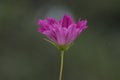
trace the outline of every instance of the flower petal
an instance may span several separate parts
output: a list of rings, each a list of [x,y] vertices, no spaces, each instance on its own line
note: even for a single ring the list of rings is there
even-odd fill
[[[47,18],[48,23],[51,25],[56,23],[57,21],[53,18]]]
[[[73,42],[73,41],[77,36],[76,28],[76,24],[71,24],[68,28],[66,38],[66,43],[69,44],[72,42]]]
[[[87,27],[87,20],[79,20],[76,27],[79,29],[79,33],[86,29]]]
[[[71,16],[69,16],[65,14],[62,20],[62,27],[64,27],[68,28],[69,25],[74,23],[74,22]]]

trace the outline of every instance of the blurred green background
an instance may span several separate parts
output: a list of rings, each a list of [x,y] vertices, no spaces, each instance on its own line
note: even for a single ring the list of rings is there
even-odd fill
[[[80,18],[82,19],[87,18],[88,22],[88,29],[81,34],[69,51],[66,52],[65,56],[63,76],[63,80],[120,80],[120,0],[0,0],[0,80],[58,80],[59,75],[60,53],[56,48],[47,42],[43,40],[44,36],[37,32],[38,25],[36,24],[38,19],[43,19],[47,16],[52,17],[54,17],[58,19],[63,16],[64,12],[72,15],[76,21]]]

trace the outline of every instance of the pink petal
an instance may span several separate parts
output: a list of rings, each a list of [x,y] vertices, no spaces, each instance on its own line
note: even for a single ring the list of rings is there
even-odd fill
[[[74,22],[71,16],[69,16],[65,14],[62,20],[62,27],[64,27],[68,28],[69,25],[73,23],[74,23]]]
[[[87,27],[87,20],[80,20],[82,21],[79,20],[76,27],[79,29],[79,33],[86,29]]]
[[[66,32],[68,32],[66,38],[66,43],[70,43],[73,42],[73,41],[77,36],[76,28],[76,24],[72,24],[68,27],[68,31]]]
[[[62,29],[61,25],[57,25],[56,30],[57,41],[59,45],[64,45],[65,43],[65,36],[63,28]]]
[[[48,23],[52,25],[53,24],[57,23],[57,21],[53,18],[47,18]]]
[[[78,20],[77,27],[78,28],[86,28],[87,22],[87,20]]]

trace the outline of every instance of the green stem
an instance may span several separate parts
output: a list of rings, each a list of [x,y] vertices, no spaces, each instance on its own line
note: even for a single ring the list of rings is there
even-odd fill
[[[61,58],[60,71],[59,80],[62,80],[62,76],[63,68],[64,56],[64,51],[61,51]]]

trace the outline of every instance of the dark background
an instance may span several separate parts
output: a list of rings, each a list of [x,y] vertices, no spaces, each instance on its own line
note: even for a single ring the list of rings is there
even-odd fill
[[[43,19],[47,16],[54,17],[58,19],[63,16],[64,12],[72,15],[76,21],[80,18],[82,19],[87,18],[88,22],[88,29],[81,34],[77,39],[71,49],[65,53],[65,57],[63,75],[63,80],[120,80],[120,0],[0,0],[0,80],[58,80],[59,75],[60,53],[56,48],[47,42],[43,40],[44,36],[37,32],[38,25],[36,24],[38,19]]]

